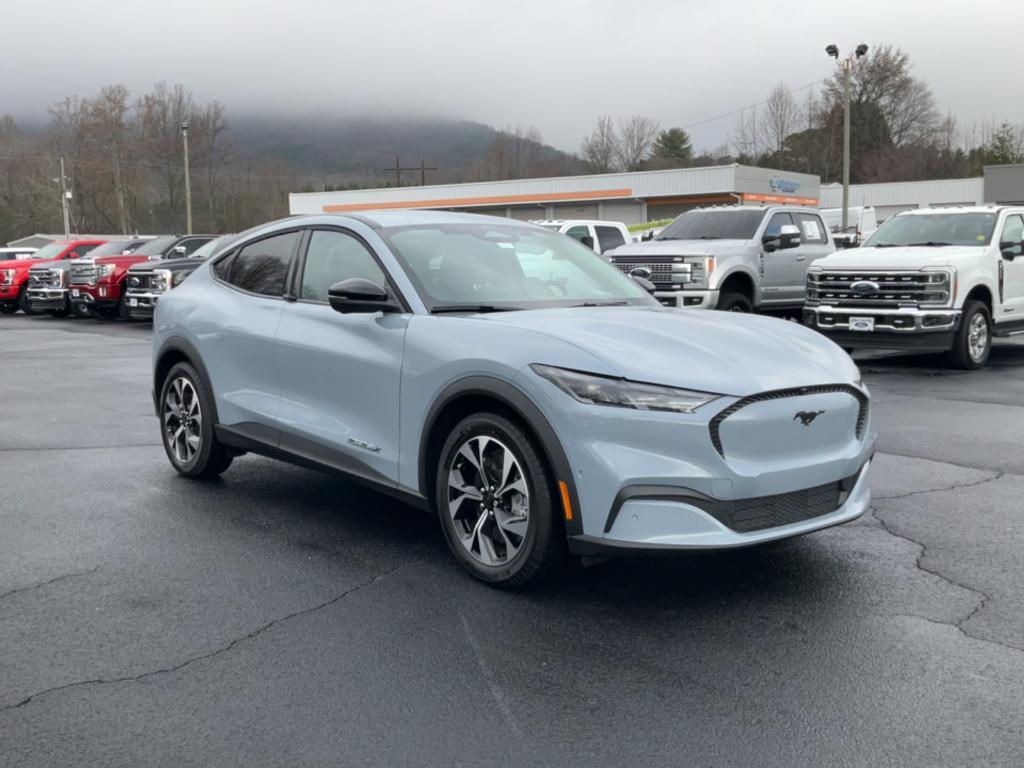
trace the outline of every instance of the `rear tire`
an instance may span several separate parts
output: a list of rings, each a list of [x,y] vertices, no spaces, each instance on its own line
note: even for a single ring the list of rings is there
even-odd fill
[[[442,447],[436,473],[434,501],[449,548],[458,562],[474,577],[494,587],[515,588],[539,583],[553,575],[565,560],[566,544],[553,476],[533,442],[519,425],[494,413],[484,412],[466,417],[453,429]]]
[[[93,316],[89,309],[88,305],[81,303],[73,303],[71,307],[71,313],[78,318],[89,318]]]
[[[231,465],[233,457],[217,439],[214,430],[214,406],[212,398],[199,374],[190,364],[182,362],[173,366],[162,383],[159,402],[162,442],[169,460],[176,471],[186,477],[196,479],[209,479],[220,475]]]
[[[752,302],[748,297],[741,293],[731,292],[723,292],[720,296],[716,309],[720,311],[725,311],[747,313],[753,313],[753,306]]]
[[[17,303],[13,302],[5,302],[0,305],[0,315],[13,315],[18,311],[18,307]]]
[[[991,350],[992,338],[991,319],[986,305],[982,301],[970,300],[965,303],[962,313],[960,325],[954,337],[953,347],[947,355],[950,366],[966,370],[976,370],[982,368],[987,362]]]

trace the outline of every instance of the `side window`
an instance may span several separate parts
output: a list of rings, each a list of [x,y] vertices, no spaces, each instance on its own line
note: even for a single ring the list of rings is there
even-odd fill
[[[215,275],[222,280],[227,281],[230,274],[230,269],[236,253],[231,253],[215,262],[212,268]]]
[[[568,229],[564,234],[577,240],[582,242],[582,238],[590,236],[589,228],[587,226],[577,225]]]
[[[781,226],[794,224],[791,214],[782,212],[774,214],[771,218],[764,232],[764,236],[769,237],[776,237],[780,234]]]
[[[799,222],[803,244],[827,244],[827,236],[820,218],[817,215],[808,213],[799,213],[795,215]]]
[[[1009,242],[1014,244],[1013,249],[1013,253],[1020,256],[1024,251],[1024,218],[1020,215],[1011,215],[1007,219],[1004,225],[1002,234],[1000,238],[1000,242]]]
[[[354,236],[333,230],[314,230],[310,237],[301,284],[300,299],[327,302],[329,287],[342,280],[353,278],[364,278],[381,285],[386,285],[386,276],[366,246]]]
[[[597,235],[599,248],[599,252],[603,254],[605,252],[625,244],[625,240],[620,230],[614,227],[602,226],[596,226],[595,228]]]
[[[84,256],[98,246],[95,244],[83,244],[75,247],[74,250],[80,257]]]
[[[290,261],[299,237],[299,233],[291,232],[266,238],[244,247],[232,258],[227,282],[239,288],[257,294],[274,297],[283,296]]]
[[[181,243],[185,250],[185,255],[189,256],[205,244],[207,240],[200,238],[192,238]]]

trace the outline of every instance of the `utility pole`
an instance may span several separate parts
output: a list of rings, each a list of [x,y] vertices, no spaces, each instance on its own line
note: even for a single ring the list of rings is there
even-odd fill
[[[420,157],[420,163],[418,167],[401,167],[400,160],[400,156],[395,154],[395,166],[388,170],[395,172],[396,187],[401,187],[401,172],[408,171],[414,171],[419,170],[421,178],[421,186],[426,186],[426,172],[440,170],[436,167],[426,167],[424,158]]]
[[[60,173],[61,195],[64,230],[65,240],[70,240],[70,228],[69,201],[71,194],[67,188],[67,182],[65,172],[65,166],[64,157],[60,156]]]
[[[182,121],[181,126],[183,141],[184,176],[185,188],[186,216],[186,234],[192,234],[192,215],[189,162],[188,145],[188,130],[189,124],[187,119]]]
[[[850,173],[850,136],[851,132],[850,103],[851,78],[854,64],[868,52],[868,46],[862,43],[856,47],[855,52],[840,62],[839,57],[839,49],[835,44],[831,44],[826,47],[826,53],[841,65],[843,72],[844,113],[843,130],[843,183],[842,206],[841,231],[846,234],[849,224],[849,195]]]

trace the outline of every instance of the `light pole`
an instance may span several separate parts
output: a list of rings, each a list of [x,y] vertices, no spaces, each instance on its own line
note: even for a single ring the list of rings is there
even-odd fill
[[[67,186],[65,171],[64,157],[60,156],[60,176],[62,207],[65,240],[70,240],[70,230],[69,201],[72,195]]]
[[[191,196],[189,166],[188,141],[188,130],[189,124],[187,119],[182,121],[181,127],[183,142],[184,175],[185,189],[186,215],[186,234],[192,234],[192,217]]]
[[[834,44],[826,46],[826,53],[833,58],[841,65],[843,72],[844,108],[843,139],[843,186],[841,232],[846,233],[848,226],[849,195],[850,155],[850,92],[851,76],[855,61],[867,54],[868,46],[862,43],[856,47],[854,53],[839,62],[839,48]]]

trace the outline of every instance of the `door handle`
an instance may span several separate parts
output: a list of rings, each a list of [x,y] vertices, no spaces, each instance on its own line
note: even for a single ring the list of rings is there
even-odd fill
[[[796,261],[801,262],[806,260],[806,256],[798,256],[800,255],[796,256]]]

